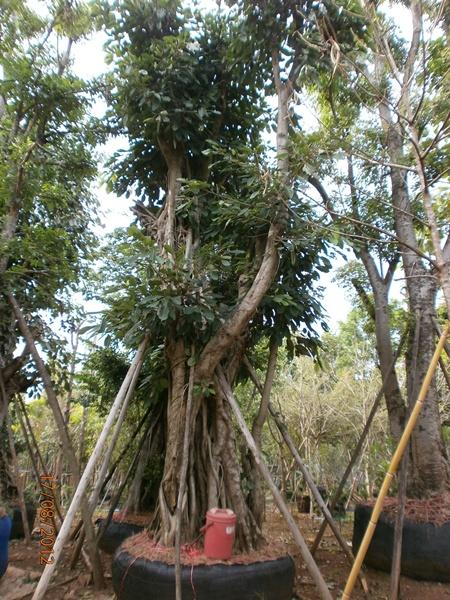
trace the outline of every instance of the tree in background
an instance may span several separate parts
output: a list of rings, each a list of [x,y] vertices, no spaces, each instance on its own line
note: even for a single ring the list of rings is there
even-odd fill
[[[0,283],[3,292],[11,292],[26,315],[34,336],[45,350],[48,361],[65,362],[68,355],[48,324],[50,318],[63,316],[63,326],[70,327],[71,302],[67,292],[76,289],[89,267],[94,241],[91,226],[96,220],[96,202],[90,187],[97,173],[94,152],[101,128],[89,119],[89,108],[92,98],[91,87],[72,73],[70,64],[73,45],[92,30],[93,20],[88,5],[62,1],[53,3],[47,16],[38,15],[20,0],[0,3]],[[12,396],[25,391],[36,382],[36,373],[30,362],[28,346],[17,354],[21,338],[15,326],[15,318],[3,293],[0,300],[0,423]]]
[[[358,293],[375,322],[379,364],[387,385],[385,396],[390,417],[391,434],[398,440],[408,408],[414,402],[434,350],[435,338],[436,294],[440,283],[447,304],[448,271],[450,256],[448,220],[444,210],[447,201],[444,185],[448,155],[448,109],[445,74],[440,57],[446,52],[445,13],[437,2],[424,7],[415,2],[403,10],[411,19],[411,37],[405,41],[386,15],[370,3],[363,3],[367,29],[363,39],[356,38],[352,51],[347,53],[332,36],[324,37],[322,49],[331,53],[335,68],[332,76],[314,83],[321,121],[319,128],[310,137],[300,141],[300,154],[308,138],[322,154],[311,152],[313,169],[310,164],[302,165],[303,175],[315,189],[333,224],[364,265],[365,275],[353,277]],[[449,485],[448,459],[443,442],[436,387],[433,382],[412,438],[409,494],[419,495],[446,490]],[[407,355],[407,399],[403,400],[397,376],[390,368],[394,351],[389,305],[389,292],[395,271],[400,261],[403,268],[411,323]],[[327,189],[326,178],[331,178],[335,187]]]

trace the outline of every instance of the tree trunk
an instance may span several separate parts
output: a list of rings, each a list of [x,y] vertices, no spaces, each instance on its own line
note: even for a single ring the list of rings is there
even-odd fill
[[[434,351],[435,341],[433,321],[437,287],[437,278],[428,269],[414,250],[418,245],[414,227],[413,212],[409,198],[406,172],[391,166],[391,180],[395,227],[398,238],[409,246],[400,245],[408,293],[410,311],[415,319],[421,318],[420,327],[416,333],[412,332],[410,338],[406,364],[408,389],[410,395],[416,387],[410,383],[415,377],[418,387],[422,381]],[[408,483],[408,494],[422,496],[430,492],[440,492],[450,488],[450,475],[448,459],[443,441],[435,380],[433,379],[427,398],[411,440],[411,467],[412,477]],[[382,104],[380,109],[385,128],[390,159],[392,163],[399,164],[403,162],[402,132],[399,125],[393,123],[388,108]],[[412,367],[414,348],[417,344],[420,349],[416,371]],[[414,404],[414,398],[408,398],[408,405]],[[414,339],[419,334],[419,340]]]

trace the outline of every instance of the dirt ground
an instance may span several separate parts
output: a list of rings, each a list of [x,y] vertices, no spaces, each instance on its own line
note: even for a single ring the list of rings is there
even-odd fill
[[[7,572],[0,582],[0,600],[24,600],[30,598],[43,567],[39,565],[39,541],[34,541],[28,546],[21,540],[13,540],[10,544],[10,565]],[[79,565],[75,571],[69,570],[68,564],[69,548],[67,548],[60,566],[49,590],[46,595],[46,600],[111,600],[115,598],[112,588],[110,571],[111,557],[103,553],[102,557],[107,587],[103,592],[95,592],[89,584],[84,565]],[[276,511],[268,510],[265,534],[268,539],[284,545],[287,552],[291,553],[296,563],[296,597],[300,600],[318,600],[318,595],[314,585],[288,532],[283,519]],[[328,529],[317,555],[317,561],[334,598],[340,598],[350,566]],[[444,584],[421,582],[404,577],[401,581],[401,600],[450,600],[450,584]],[[365,569],[369,590],[369,600],[389,600],[389,575],[372,569]],[[320,524],[319,518],[298,514],[294,509],[294,515],[310,545]],[[341,531],[344,537],[350,543],[352,531],[352,521],[340,522]],[[356,587],[352,596],[353,600],[361,600],[365,597],[360,587]]]

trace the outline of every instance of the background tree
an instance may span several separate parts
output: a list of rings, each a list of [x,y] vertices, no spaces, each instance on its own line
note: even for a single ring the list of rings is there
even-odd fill
[[[320,89],[321,133],[315,132],[311,138],[317,145],[320,137],[327,139],[319,169],[320,177],[312,176],[308,166],[304,175],[319,193],[326,209],[364,265],[372,294],[380,366],[389,384],[386,395],[392,434],[397,437],[402,428],[406,407],[413,402],[430,360],[435,342],[434,319],[437,288],[440,282],[445,295],[448,266],[447,249],[448,221],[441,212],[448,126],[446,108],[432,109],[445,92],[445,78],[435,58],[434,47],[443,47],[445,36],[442,30],[443,15],[437,3],[424,8],[414,4],[404,10],[411,17],[412,33],[409,40],[403,40],[387,17],[367,3],[364,7],[368,26],[365,40],[356,40],[352,53],[345,52],[339,44],[334,45],[335,76],[329,80],[316,83],[316,90]],[[442,438],[437,393],[433,383],[412,442],[412,462],[409,493],[418,495],[445,490],[449,485],[447,457]],[[390,284],[400,256],[405,279],[412,325],[409,339],[407,401],[401,400],[397,378],[388,372],[392,350],[388,297]],[[337,190],[329,194],[321,183],[332,173]],[[362,297],[366,294],[362,280],[354,280]],[[338,160],[342,151],[346,157],[346,169]],[[433,188],[436,193],[434,205],[429,204]],[[429,30],[424,29],[425,18],[429,18]],[[327,155],[335,162],[332,167],[326,160]],[[436,214],[441,214],[442,222],[436,221]],[[438,229],[439,245],[436,239],[436,225]],[[324,51],[329,43],[324,39]],[[427,184],[424,188],[424,169]]]
[[[94,239],[90,229],[96,218],[96,203],[90,188],[97,171],[93,150],[99,140],[100,128],[88,116],[92,88],[70,71],[72,45],[93,28],[90,10],[86,5],[67,2],[54,3],[47,16],[40,16],[19,0],[0,4],[0,279],[2,291],[13,293],[26,315],[35,338],[39,339],[49,361],[64,361],[68,355],[48,325],[49,319],[63,316],[62,328],[69,327],[71,304],[68,292],[74,290],[89,267]],[[0,380],[1,392],[0,415],[2,419],[13,394],[26,391],[37,379],[29,360],[27,345],[19,356],[16,352],[20,338],[10,306],[3,294],[0,298]]]

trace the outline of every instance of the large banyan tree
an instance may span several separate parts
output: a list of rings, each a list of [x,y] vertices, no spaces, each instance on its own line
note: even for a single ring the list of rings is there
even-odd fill
[[[154,381],[160,400],[164,402],[165,460],[152,529],[163,544],[170,545],[175,541],[177,500],[183,475],[182,462],[185,455],[186,489],[182,502],[183,539],[195,538],[209,506],[231,507],[238,516],[237,540],[241,550],[256,547],[261,540],[263,494],[247,455],[240,451],[221,381],[225,379],[232,390],[245,374],[242,361],[258,347],[264,349],[272,377],[279,345],[284,342],[290,352],[313,353],[318,340],[313,324],[321,317],[315,281],[329,266],[322,230],[314,228],[314,214],[301,198],[289,172],[289,130],[297,115],[289,107],[301,71],[311,64],[312,38],[320,33],[312,26],[322,18],[325,7],[311,3],[279,2],[252,2],[207,14],[185,9],[175,0],[138,2],[125,0],[111,13],[109,53],[113,64],[111,124],[116,133],[127,135],[129,146],[114,157],[110,185],[117,194],[131,195],[135,202],[136,224],[116,233],[107,275],[114,281],[106,292],[108,305],[104,326],[127,346],[136,348],[145,331],[149,334],[154,371],[150,370],[147,383]],[[262,403],[252,427],[257,442],[266,416],[268,402]],[[190,435],[187,455],[182,451],[186,427]],[[271,147],[269,133],[273,131],[276,148]]]

